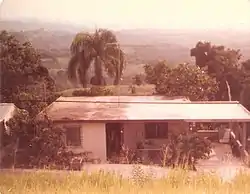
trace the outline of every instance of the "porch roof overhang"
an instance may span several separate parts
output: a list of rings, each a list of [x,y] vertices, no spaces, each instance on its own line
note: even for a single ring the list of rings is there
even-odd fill
[[[49,106],[46,110],[39,114],[39,118],[46,113],[49,118],[55,121],[78,121],[87,122],[124,121],[170,121],[176,120],[190,122],[250,122],[250,112],[237,101],[231,102],[226,101],[222,102],[213,101],[191,102],[187,100],[164,100],[160,99],[152,100],[153,99],[147,101],[138,99],[138,100],[124,100],[124,97],[120,100],[116,97],[111,98],[99,97],[94,100],[90,97],[76,98],[60,98]]]

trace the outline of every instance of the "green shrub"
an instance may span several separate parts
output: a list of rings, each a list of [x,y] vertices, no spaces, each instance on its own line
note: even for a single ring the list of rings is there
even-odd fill
[[[79,90],[75,90],[72,92],[72,96],[91,96],[91,92],[90,89],[77,89]]]
[[[104,87],[94,86],[93,87],[85,89],[79,89],[72,92],[72,95],[75,96],[110,96],[114,95],[114,93],[112,89]]]
[[[185,133],[178,135],[173,135],[170,139],[169,144],[165,147],[163,149],[163,158],[164,161],[163,166],[167,165],[175,167],[188,168],[194,170],[196,170],[195,165],[199,159],[205,159],[210,154],[211,150],[211,142],[208,140],[204,138],[199,137],[198,135]],[[164,157],[166,155],[168,157]]]

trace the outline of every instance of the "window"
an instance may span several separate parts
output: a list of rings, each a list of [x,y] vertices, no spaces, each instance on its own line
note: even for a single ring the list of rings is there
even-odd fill
[[[145,138],[148,139],[155,139],[168,138],[168,123],[146,123],[145,126]]]
[[[81,127],[78,125],[66,125],[65,127],[64,125],[66,137],[66,145],[69,146],[81,146]]]

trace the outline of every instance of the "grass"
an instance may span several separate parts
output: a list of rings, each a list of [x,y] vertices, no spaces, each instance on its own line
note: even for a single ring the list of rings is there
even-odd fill
[[[155,86],[154,85],[144,84],[146,85],[136,86],[135,87],[136,93],[132,95],[139,95],[145,96],[154,94],[155,88],[154,90]],[[118,87],[119,86],[114,86],[110,85],[112,86],[106,86],[106,88],[111,89],[114,93],[114,95],[119,95],[123,96],[127,95],[131,95],[130,86],[128,85],[121,85]],[[82,88],[74,88],[72,89],[65,90],[61,92],[60,91],[61,96],[68,97],[72,96],[72,92],[76,90],[85,90]]]
[[[158,193],[158,194],[163,193],[188,194],[192,193],[197,194],[230,194],[228,193],[237,194],[249,193],[250,189],[250,175],[242,173],[238,174],[232,182],[223,182],[218,176],[211,174],[201,174],[194,176],[190,176],[186,171],[180,170],[174,170],[169,173],[168,177],[160,179],[153,179],[139,170],[135,170],[136,174],[129,180],[125,180],[118,176],[111,173],[104,173],[103,170],[89,175],[83,172],[71,173],[63,173],[60,175],[49,172],[39,171],[41,172],[21,173],[16,174],[12,173],[0,173],[0,193],[31,194],[29,193],[44,194],[49,194],[56,193],[60,194],[91,193],[128,194],[126,193],[134,194],[143,193],[141,194]]]

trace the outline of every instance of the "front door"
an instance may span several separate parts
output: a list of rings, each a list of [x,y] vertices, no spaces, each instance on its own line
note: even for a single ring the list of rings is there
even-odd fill
[[[106,126],[106,139],[107,153],[107,157],[108,159],[115,155],[119,155],[123,144],[123,128],[121,123],[107,123]]]

